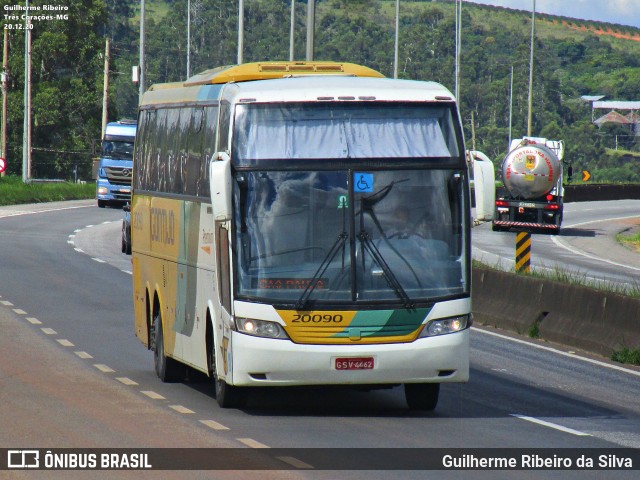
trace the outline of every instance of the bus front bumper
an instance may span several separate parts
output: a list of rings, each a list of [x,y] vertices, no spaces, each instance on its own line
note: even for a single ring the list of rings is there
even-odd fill
[[[227,382],[239,386],[349,385],[384,385],[404,383],[432,383],[467,382],[469,377],[469,328],[460,332],[434,337],[422,338],[410,343],[367,345],[308,345],[296,344],[288,340],[277,340],[261,338],[233,332],[231,358],[232,378],[227,378]],[[373,368],[345,369],[336,368],[337,359],[344,365],[358,362],[345,362],[345,359],[373,359]]]

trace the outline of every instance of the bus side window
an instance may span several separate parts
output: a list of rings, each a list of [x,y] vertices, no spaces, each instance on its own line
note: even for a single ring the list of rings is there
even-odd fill
[[[180,176],[181,172],[180,165],[180,152],[182,143],[181,114],[180,109],[171,108],[167,110],[167,134],[162,140],[165,152],[164,159],[164,168],[160,170],[165,172],[159,187],[159,191],[169,193],[182,193],[182,184]]]
[[[186,160],[182,167],[186,170],[183,173],[184,191],[185,195],[198,196],[198,184],[201,171],[202,153],[202,137],[204,118],[203,120],[204,112],[203,108],[196,107],[192,109],[188,134],[187,147],[188,148]]]
[[[204,126],[201,135],[201,145],[202,156],[200,166],[200,172],[198,180],[197,193],[199,197],[208,199],[210,195],[209,180],[209,163],[213,155],[216,150],[218,114],[219,110],[218,106],[206,107],[204,114],[205,115]]]
[[[220,119],[218,129],[218,147],[217,151],[221,151],[222,152],[230,150],[229,141],[229,134],[231,126],[231,109],[230,104],[226,101],[222,101],[220,108]]]

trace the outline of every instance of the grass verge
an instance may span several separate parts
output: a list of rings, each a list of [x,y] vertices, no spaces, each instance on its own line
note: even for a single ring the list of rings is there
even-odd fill
[[[0,177],[0,205],[13,205],[31,203],[39,203],[70,200],[87,199],[95,198],[95,184],[91,183],[87,184],[76,184],[68,182],[42,183],[31,183],[27,184],[23,183],[22,178],[14,176]]]
[[[640,283],[631,284],[622,284],[606,280],[589,277],[584,273],[578,270],[572,271],[556,266],[552,268],[545,267],[532,269],[528,273],[516,272],[504,268],[499,264],[493,265],[489,265],[474,259],[472,266],[480,268],[487,268],[495,270],[508,272],[520,275],[547,280],[589,288],[597,290],[636,298],[640,298]]]
[[[616,235],[616,240],[620,243],[624,245],[637,252],[640,252],[640,232],[632,234],[628,234],[624,232],[619,233],[621,234]]]
[[[640,349],[633,349],[625,347],[620,350],[614,352],[611,356],[611,360],[627,364],[640,365]]]

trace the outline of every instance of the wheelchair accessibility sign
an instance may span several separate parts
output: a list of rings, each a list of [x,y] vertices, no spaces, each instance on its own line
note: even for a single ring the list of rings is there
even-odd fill
[[[362,172],[354,172],[354,177],[353,181],[354,185],[354,192],[373,192],[374,184],[374,174],[370,173]]]

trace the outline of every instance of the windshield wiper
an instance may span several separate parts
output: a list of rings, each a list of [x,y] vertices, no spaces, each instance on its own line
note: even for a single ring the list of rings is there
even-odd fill
[[[404,303],[404,307],[409,310],[413,310],[415,308],[415,304],[408,295],[387,263],[379,250],[375,245],[367,231],[363,229],[357,236],[366,250],[380,267],[389,286]]]
[[[374,211],[374,206],[386,197],[391,191],[396,184],[408,181],[408,178],[397,181],[393,181],[378,191],[366,197],[361,197],[360,218],[360,232],[357,236],[365,250],[369,253],[382,270],[386,281],[389,286],[404,303],[405,308],[412,310],[415,308],[415,304],[408,295],[397,278],[366,230],[364,226],[364,212],[368,213],[377,228],[388,245],[387,237]],[[407,265],[414,275],[419,284],[419,280],[412,267],[407,261],[393,246],[389,245],[391,248]],[[363,265],[364,263],[364,254],[363,256]]]
[[[297,310],[302,310],[307,304],[309,298],[315,289],[327,269],[337,254],[344,245],[349,236],[346,231],[339,234],[335,242],[321,263],[300,297],[296,303],[295,308]]]

